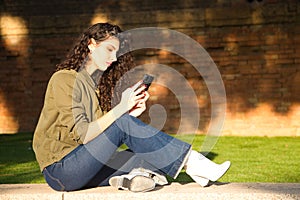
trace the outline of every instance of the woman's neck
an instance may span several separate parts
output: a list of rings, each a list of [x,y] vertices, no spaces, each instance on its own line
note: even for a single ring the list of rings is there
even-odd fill
[[[94,62],[91,60],[90,60],[84,65],[86,66],[84,66],[87,72],[91,75],[98,69]]]

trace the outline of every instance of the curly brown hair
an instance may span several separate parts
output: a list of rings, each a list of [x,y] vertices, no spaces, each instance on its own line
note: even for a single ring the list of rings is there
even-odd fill
[[[130,53],[126,53],[118,57],[117,61],[113,62],[109,68],[103,72],[98,84],[99,94],[100,94],[98,98],[100,106],[103,111],[108,111],[115,105],[120,101],[121,92],[128,87],[129,81],[125,79],[126,75],[125,73],[134,67],[133,57]],[[122,32],[119,26],[106,23],[97,23],[88,28],[79,38],[69,53],[64,61],[57,65],[56,71],[63,70],[63,69],[79,71],[79,70],[84,64],[87,60],[90,52],[88,46],[92,38],[98,43],[105,40],[110,37],[118,34]],[[124,47],[128,47],[127,40],[123,38],[123,42],[119,37],[120,41],[120,48]],[[122,77],[122,81],[118,81],[121,79]]]

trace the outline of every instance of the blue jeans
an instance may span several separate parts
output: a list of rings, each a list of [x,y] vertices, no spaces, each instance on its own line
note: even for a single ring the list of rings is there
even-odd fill
[[[127,173],[134,168],[138,167],[142,167],[168,175],[174,178],[182,168],[182,164],[190,149],[191,145],[162,132],[144,123],[138,119],[127,114],[125,114],[117,120],[108,128],[94,139],[85,145],[80,145],[61,160],[45,168],[43,171],[44,176],[47,182],[54,190],[61,191],[71,191],[99,186],[108,185],[108,181],[110,177]],[[122,144],[126,144],[130,150],[121,152],[116,151]]]

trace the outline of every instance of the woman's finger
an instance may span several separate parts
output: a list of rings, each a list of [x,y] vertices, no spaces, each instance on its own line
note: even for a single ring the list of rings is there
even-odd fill
[[[146,91],[142,91],[141,95],[138,95],[142,97],[140,98],[144,101],[147,101],[148,100],[150,96],[148,92]]]
[[[142,93],[143,93],[146,87],[144,84],[143,86],[142,86],[134,91],[134,95],[136,96],[140,96],[141,94]]]
[[[142,85],[143,81],[142,80],[138,82],[131,87],[134,92],[138,87]]]

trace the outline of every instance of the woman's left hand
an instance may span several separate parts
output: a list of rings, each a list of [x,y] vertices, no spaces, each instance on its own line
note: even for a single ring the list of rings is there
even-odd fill
[[[129,112],[130,115],[136,117],[140,116],[146,109],[146,102],[149,98],[150,96],[148,92],[147,91],[143,91],[142,94],[143,94],[142,98],[139,99],[138,102]]]

